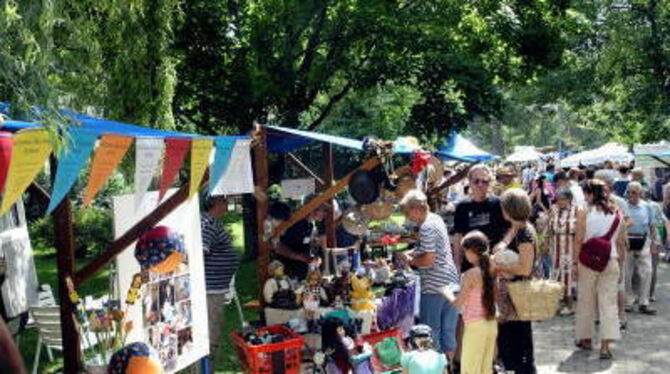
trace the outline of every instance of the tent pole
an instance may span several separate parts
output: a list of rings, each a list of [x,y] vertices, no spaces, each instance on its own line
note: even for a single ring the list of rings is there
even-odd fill
[[[261,295],[259,300],[263,300],[262,295],[262,288],[267,278],[267,273],[270,255],[269,252],[268,238],[265,237],[265,229],[264,227],[268,212],[268,199],[267,192],[269,184],[268,167],[267,136],[265,127],[255,124],[258,142],[254,148],[254,172],[256,195],[256,212],[258,239],[258,252],[259,256],[258,269],[258,278],[260,287]]]
[[[68,294],[67,279],[74,278],[75,266],[75,259],[72,209],[70,199],[66,196],[53,212],[53,221],[54,229],[58,233],[55,237],[55,245],[57,253],[58,292],[60,304],[60,310],[61,330],[63,343],[64,373],[69,374],[78,374],[81,360],[79,332],[75,320],[76,305],[73,304]],[[52,155],[51,162],[52,175],[56,175],[57,162]],[[79,284],[75,283],[74,288]]]
[[[322,187],[323,192],[332,186],[334,178],[334,172],[333,155],[332,144],[328,143],[322,143],[324,178],[323,176],[324,183]],[[334,248],[337,246],[336,239],[336,232],[333,200],[328,201],[328,208],[326,218],[326,244],[328,248]]]

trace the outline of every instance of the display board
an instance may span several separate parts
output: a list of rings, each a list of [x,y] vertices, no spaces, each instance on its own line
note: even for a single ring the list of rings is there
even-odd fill
[[[198,197],[196,196],[182,204],[158,224],[170,228],[183,236],[185,245],[184,261],[175,272],[162,275],[151,274],[147,282],[142,286],[140,300],[129,309],[128,315],[134,326],[125,342],[141,341],[151,345],[158,354],[166,373],[173,373],[183,369],[209,354],[208,327],[201,231]],[[157,204],[158,191],[148,193],[136,209],[134,193],[113,198],[115,236],[118,238],[136,223],[154,209]],[[118,288],[122,300],[124,300],[134,275],[140,271],[140,267],[134,256],[135,242],[117,257]],[[167,195],[173,194],[176,190],[170,190]]]
[[[286,179],[281,181],[282,196],[283,198],[294,199],[298,200],[303,198],[315,192],[315,182],[314,178],[302,178],[300,179]]]

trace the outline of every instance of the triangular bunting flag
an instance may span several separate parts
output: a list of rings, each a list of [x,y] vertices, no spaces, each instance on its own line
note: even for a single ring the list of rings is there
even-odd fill
[[[70,131],[71,141],[70,147],[61,149],[59,153],[57,169],[47,213],[51,213],[68,193],[76,181],[80,171],[88,160],[97,140],[99,134],[76,127],[72,127]]]
[[[254,192],[253,172],[251,162],[251,140],[237,140],[233,149],[227,169],[223,176],[212,192],[212,195],[230,195],[250,193]]]
[[[97,193],[103,186],[110,175],[122,160],[128,149],[132,143],[133,138],[128,136],[122,136],[111,134],[106,134],[101,137],[99,145],[95,152],[88,183],[84,196],[83,205],[88,207]]]
[[[225,172],[229,164],[231,154],[235,144],[235,139],[230,137],[220,137],[215,139],[215,150],[214,161],[211,166],[210,173],[209,192],[211,196],[214,196],[213,192],[215,187],[223,178]]]
[[[201,181],[208,166],[213,143],[212,138],[193,138],[191,146],[191,174],[189,190],[189,200],[198,191]]]
[[[136,150],[135,181],[135,207],[140,206],[144,196],[150,185],[161,158],[164,146],[164,142],[162,138],[137,138],[135,146]]]
[[[159,190],[159,197],[158,201],[161,201],[170,186],[174,181],[183,163],[185,156],[190,148],[191,140],[188,138],[167,138],[165,141],[165,154],[162,173]]]
[[[6,213],[9,209],[20,197],[37,175],[44,165],[52,150],[51,140],[48,131],[42,129],[38,130],[25,130],[14,135],[14,143],[11,156],[11,160],[5,186],[4,194],[0,208],[0,215]]]
[[[11,157],[11,153],[13,142],[12,138],[11,133],[7,132],[0,132],[0,193],[3,191],[10,163]]]

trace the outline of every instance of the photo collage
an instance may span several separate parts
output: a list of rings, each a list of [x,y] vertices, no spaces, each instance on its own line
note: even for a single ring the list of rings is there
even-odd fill
[[[184,259],[176,271],[165,274],[148,274],[148,282],[144,285],[143,302],[143,313],[144,325],[147,341],[156,351],[166,372],[174,371],[177,367],[179,356],[189,353],[193,348],[193,320],[191,300],[191,281],[187,256],[184,254]]]

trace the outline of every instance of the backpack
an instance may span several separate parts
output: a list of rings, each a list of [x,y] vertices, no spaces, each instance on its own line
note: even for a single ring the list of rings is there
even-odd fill
[[[612,245],[611,240],[620,222],[620,214],[617,212],[614,220],[608,232],[604,236],[592,238],[583,243],[579,256],[580,262],[585,266],[597,272],[602,272],[607,267],[611,254]]]

